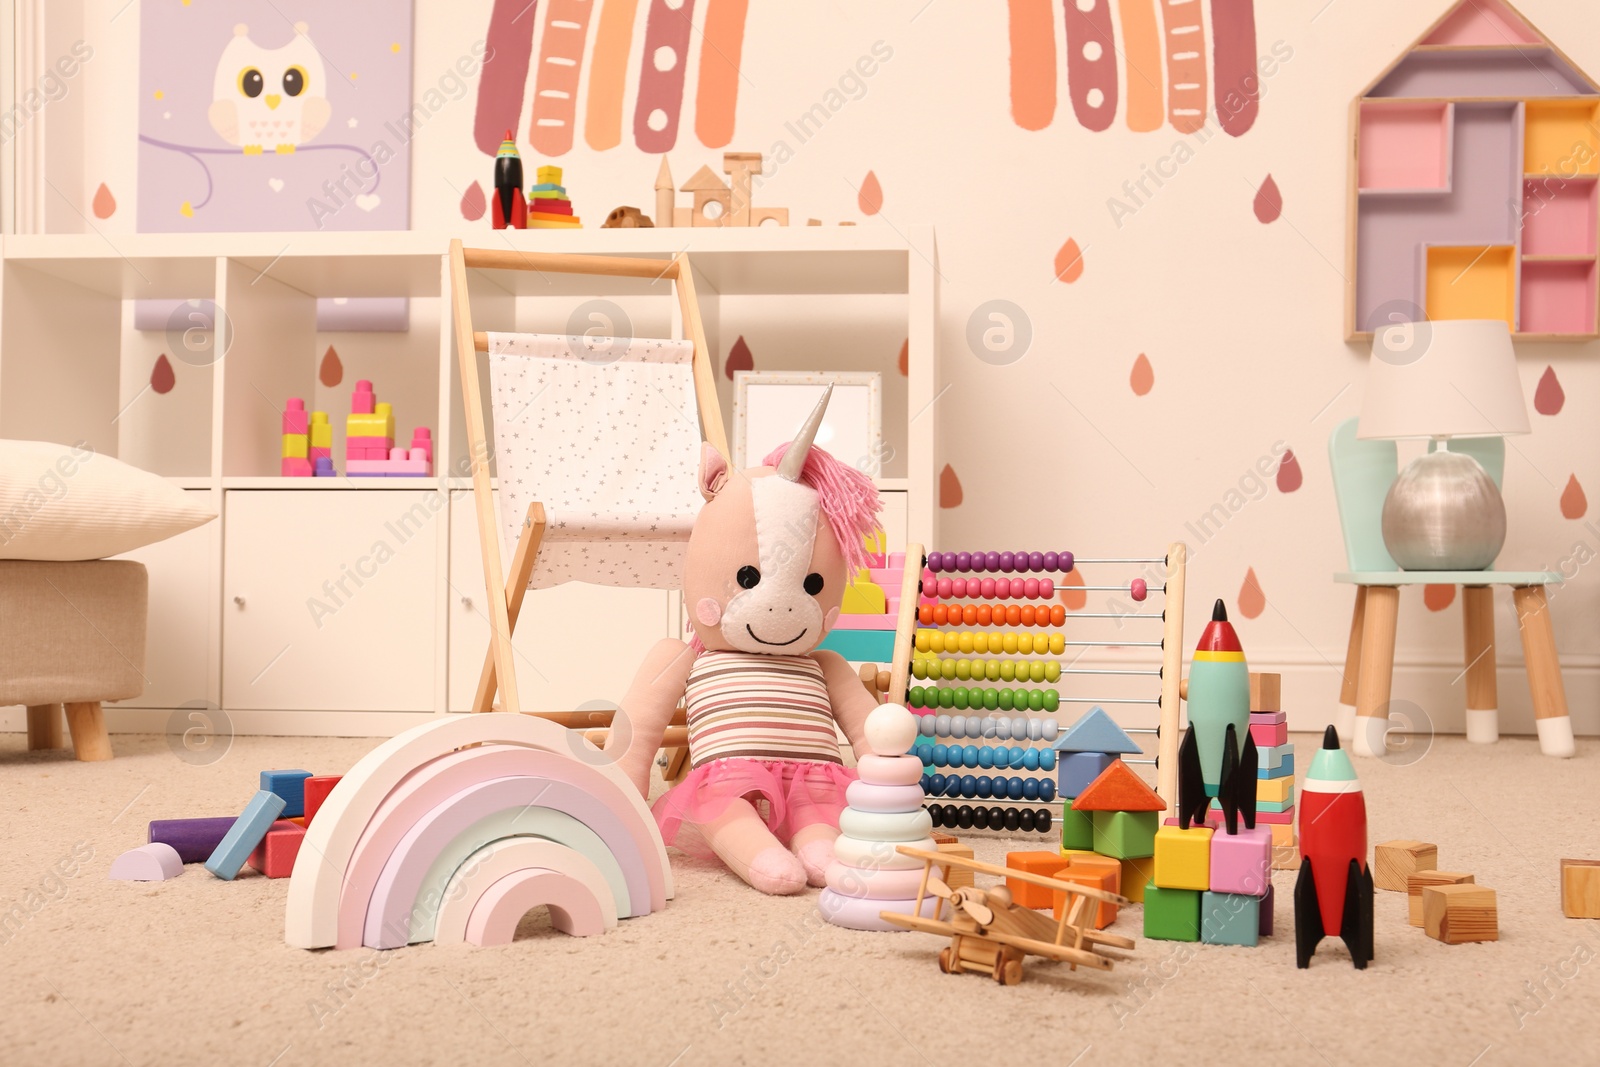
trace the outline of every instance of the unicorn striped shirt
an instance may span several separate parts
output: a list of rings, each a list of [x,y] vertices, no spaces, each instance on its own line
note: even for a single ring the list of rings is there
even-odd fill
[[[842,763],[825,679],[820,665],[809,656],[784,656],[708,650],[697,658],[688,675],[686,697],[689,748],[694,768],[727,757]]]

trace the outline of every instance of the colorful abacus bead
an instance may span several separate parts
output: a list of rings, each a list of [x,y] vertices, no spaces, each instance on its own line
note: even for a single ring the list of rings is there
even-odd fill
[[[1147,583],[1142,579],[1133,579],[1130,584],[1130,596],[1136,602],[1141,602],[1146,599],[1148,592]]]

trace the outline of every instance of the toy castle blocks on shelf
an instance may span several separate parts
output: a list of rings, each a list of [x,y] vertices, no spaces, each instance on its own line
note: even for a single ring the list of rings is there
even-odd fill
[[[1571,918],[1600,918],[1600,861],[1583,859],[1564,859],[1560,861],[1562,907],[1564,915]]]
[[[310,455],[309,426],[308,417],[302,398],[288,398],[281,419],[280,475],[286,477],[312,477],[314,467]]]
[[[1423,927],[1428,936],[1448,944],[1498,940],[1496,893],[1493,889],[1469,883],[1422,887]]]
[[[347,418],[345,454],[347,477],[431,477],[433,472],[433,444],[429,427],[415,428],[409,448],[395,447],[395,421],[390,403],[377,402],[370,380],[360,380],[356,384],[351,401],[351,411]]]
[[[1397,892],[1407,892],[1407,878],[1418,871],[1436,870],[1438,866],[1437,845],[1413,840],[1395,840],[1376,845],[1374,850],[1373,875],[1375,888]]]
[[[1407,878],[1408,910],[1408,921],[1411,926],[1422,927],[1424,923],[1422,892],[1426,887],[1442,885],[1471,884],[1475,883],[1475,876],[1469,873],[1428,870],[1411,873]]]

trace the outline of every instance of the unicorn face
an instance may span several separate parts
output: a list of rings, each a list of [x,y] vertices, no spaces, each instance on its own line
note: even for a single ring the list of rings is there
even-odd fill
[[[797,656],[814,650],[837,618],[845,585],[846,563],[837,539],[821,515],[819,494],[808,486],[779,476],[773,468],[756,468],[730,476],[723,458],[708,447],[701,473],[702,491],[708,498],[691,535],[685,571],[685,594],[694,630],[708,649]]]

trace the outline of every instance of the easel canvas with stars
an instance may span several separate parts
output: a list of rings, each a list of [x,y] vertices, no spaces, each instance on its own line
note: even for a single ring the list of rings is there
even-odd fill
[[[407,229],[409,221],[410,140],[427,115],[414,112],[411,90],[412,0],[381,0],[359,5],[314,3],[309,0],[147,0],[141,6],[137,225],[140,232],[201,232]]]

